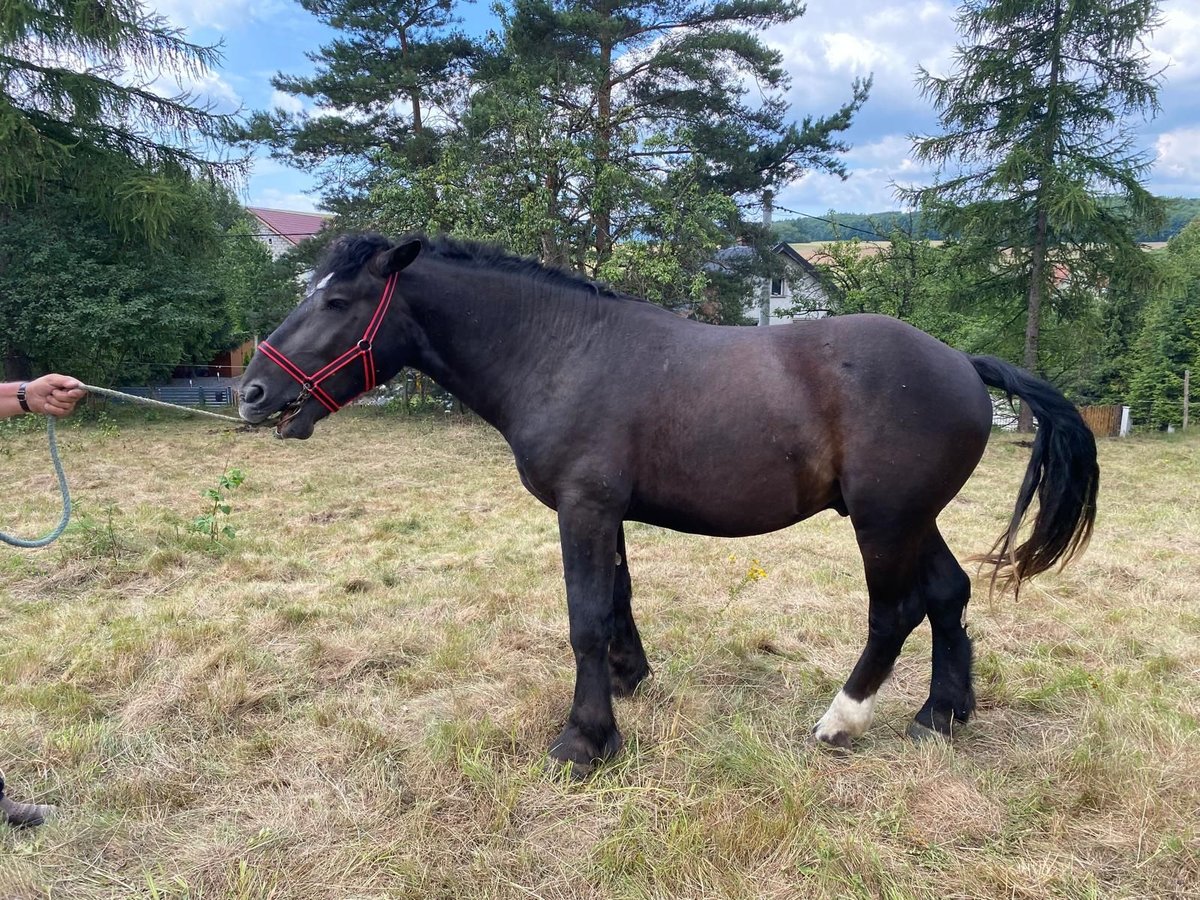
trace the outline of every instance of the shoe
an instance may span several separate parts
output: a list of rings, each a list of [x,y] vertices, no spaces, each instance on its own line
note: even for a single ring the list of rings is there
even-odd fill
[[[39,826],[54,818],[58,809],[54,805],[16,802],[4,794],[4,782],[0,777],[0,817],[11,826],[19,828],[30,828]]]

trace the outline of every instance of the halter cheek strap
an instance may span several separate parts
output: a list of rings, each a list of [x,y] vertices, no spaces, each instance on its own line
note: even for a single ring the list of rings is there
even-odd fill
[[[346,404],[338,402],[320,384],[361,357],[363,363],[364,385],[361,394],[376,387],[376,369],[373,351],[373,343],[390,305],[398,275],[393,273],[388,278],[374,314],[361,339],[352,347],[313,374],[306,373],[279,350],[264,340],[259,343],[258,350],[275,363],[302,386],[301,400],[307,395],[314,397],[332,414]]]

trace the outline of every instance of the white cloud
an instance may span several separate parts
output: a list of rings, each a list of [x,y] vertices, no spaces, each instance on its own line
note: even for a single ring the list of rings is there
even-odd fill
[[[305,107],[303,102],[300,98],[277,89],[271,93],[270,104],[271,109],[279,109],[287,113],[296,114],[303,112]]]
[[[852,78],[872,74],[876,77],[869,106],[908,110],[926,105],[913,86],[917,64],[935,67],[952,55],[955,37],[951,6],[928,1],[919,7],[905,3],[883,5],[865,0],[845,0],[839,3],[809,4],[807,13],[795,22],[770,30],[767,43],[780,52],[794,83],[790,99],[797,115],[827,113],[847,99]]]
[[[317,212],[317,198],[307,193],[283,190],[275,188],[262,188],[252,193],[249,205],[277,209],[302,212]]]
[[[836,209],[842,211],[874,212],[901,207],[895,192],[896,184],[904,186],[929,183],[933,174],[911,158],[911,141],[904,135],[892,134],[852,149],[845,157],[851,175],[844,181],[833,176],[820,173],[808,173],[779,194],[778,205],[805,211]]]
[[[1182,3],[1165,4],[1164,25],[1146,42],[1153,65],[1166,69],[1165,76],[1168,82],[1185,82],[1195,80],[1200,74],[1200,10],[1181,9]]]
[[[905,161],[911,150],[911,141],[906,135],[896,134],[890,134],[876,141],[852,148],[846,156],[847,161],[857,165],[896,165],[898,160]]]
[[[219,30],[229,30],[253,21],[265,21],[278,17],[289,9],[289,5],[281,0],[157,0],[153,5],[154,11],[168,19],[172,23],[185,28],[211,28]]]
[[[896,208],[890,182],[921,183],[932,180],[932,173],[923,171],[909,157],[908,133],[937,133],[936,113],[930,102],[919,94],[914,82],[918,65],[940,75],[952,71],[958,37],[954,22],[957,1],[842,0],[836,3],[809,3],[807,13],[795,22],[771,30],[765,39],[780,53],[794,83],[788,97],[792,118],[827,114],[849,98],[851,79],[870,73],[875,77],[870,99],[842,138],[856,147],[844,157],[853,176],[844,182],[830,176],[811,174],[784,192],[779,202],[814,212],[824,209],[859,210]],[[1163,26],[1146,40],[1152,66],[1165,69],[1160,98],[1163,113],[1151,124],[1130,121],[1146,147],[1157,139],[1158,163],[1148,186],[1156,192],[1200,196],[1200,148],[1200,88],[1200,3],[1163,2]]]
[[[172,78],[160,77],[150,87],[157,92],[169,95],[185,92],[193,96],[199,104],[211,104],[215,112],[234,113],[242,107],[241,98],[229,83],[220,75],[213,71],[197,73],[189,73]]]
[[[896,55],[893,50],[871,40],[844,32],[834,32],[822,35],[820,39],[824,49],[824,62],[835,71],[844,71],[856,75],[866,75],[877,69],[895,65]]]
[[[1182,128],[1159,135],[1155,145],[1156,159],[1154,170],[1156,178],[1174,181],[1185,180],[1195,183],[1200,181],[1200,126]]]

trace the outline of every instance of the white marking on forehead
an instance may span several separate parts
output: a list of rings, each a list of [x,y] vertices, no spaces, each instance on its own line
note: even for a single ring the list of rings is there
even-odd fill
[[[319,282],[311,286],[307,294],[308,297],[312,297],[319,291],[325,288],[329,284],[333,277],[333,273],[329,273]]]

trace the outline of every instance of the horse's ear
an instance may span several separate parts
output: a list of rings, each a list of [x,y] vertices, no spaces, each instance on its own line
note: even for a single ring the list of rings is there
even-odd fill
[[[412,239],[383,252],[378,261],[379,273],[384,277],[394,274],[402,270],[412,263],[422,250],[422,242],[418,239]]]

